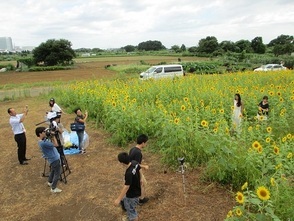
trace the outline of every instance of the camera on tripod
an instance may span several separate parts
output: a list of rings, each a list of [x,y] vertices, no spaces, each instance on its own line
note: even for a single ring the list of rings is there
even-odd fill
[[[183,156],[182,158],[178,158],[178,162],[179,161],[181,165],[183,165],[185,161],[185,158]]]

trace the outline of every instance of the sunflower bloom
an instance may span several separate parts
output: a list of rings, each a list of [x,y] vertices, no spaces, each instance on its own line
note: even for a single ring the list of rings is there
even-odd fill
[[[224,114],[224,109],[221,109],[219,110],[220,114]]]
[[[179,118],[175,118],[174,121],[175,124],[179,124],[180,120]]]
[[[272,132],[272,128],[271,127],[267,127],[266,129],[268,133],[271,133]]]
[[[258,198],[264,201],[269,200],[270,198],[270,194],[269,190],[265,187],[263,186],[259,186],[261,187],[258,187],[256,191]]]
[[[276,182],[275,184],[275,179],[272,177],[270,180],[272,186],[275,186]]]
[[[287,139],[291,140],[292,137],[291,133],[290,133],[286,135]]]
[[[266,143],[270,143],[271,140],[268,136],[266,139]]]
[[[182,111],[185,111],[186,109],[185,105],[182,105],[181,108]]]
[[[241,188],[241,190],[247,189],[248,185],[248,182],[245,182]]]
[[[279,147],[275,146],[274,147],[274,152],[277,156],[278,155],[280,151]]]
[[[262,153],[263,149],[262,146],[259,146],[257,151],[259,152],[257,153]]]
[[[244,202],[244,197],[243,193],[239,192],[237,192],[236,197],[236,201],[241,204],[245,203]]]
[[[233,216],[233,213],[231,209],[227,214],[227,218],[229,218]]]
[[[242,210],[238,207],[236,210],[236,215],[238,216],[242,216]]]
[[[204,120],[201,121],[201,126],[204,127],[208,127],[208,122]]]
[[[261,146],[259,142],[258,141],[254,141],[252,145],[252,148],[256,149],[256,150]]]
[[[275,166],[276,171],[277,170],[281,168],[282,168],[282,163],[281,163]]]
[[[289,152],[287,155],[287,159],[291,159],[293,156],[292,152]]]

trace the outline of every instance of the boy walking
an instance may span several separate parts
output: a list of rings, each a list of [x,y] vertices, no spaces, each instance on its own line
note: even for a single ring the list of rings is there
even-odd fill
[[[149,166],[147,165],[142,165],[142,160],[143,158],[142,153],[142,149],[147,146],[148,136],[144,134],[142,134],[137,137],[137,142],[136,146],[131,149],[129,153],[129,156],[131,161],[133,160],[137,161],[140,165],[140,167],[145,169],[149,169]],[[142,193],[139,200],[139,204],[141,204],[141,205],[147,202],[148,202],[149,198],[145,197],[145,193],[146,185],[147,183],[144,175],[143,174],[142,170],[140,170],[140,174],[141,192]]]
[[[119,162],[124,164],[127,168],[125,174],[125,182],[123,187],[119,195],[115,201],[114,200],[115,205],[119,205],[122,201],[127,213],[128,219],[131,221],[138,221],[138,214],[136,210],[136,206],[138,205],[139,201],[139,196],[141,195],[140,174],[139,172],[141,167],[140,166],[138,162],[134,161],[130,161],[130,157],[129,156],[126,152],[121,152],[123,153],[118,154],[118,158]]]

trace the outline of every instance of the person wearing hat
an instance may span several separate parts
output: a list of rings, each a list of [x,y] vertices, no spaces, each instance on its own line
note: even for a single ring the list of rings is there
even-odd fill
[[[51,107],[51,111],[54,112],[60,113],[60,114],[64,112],[62,110],[56,102],[55,104],[55,99],[53,98],[52,97],[49,101],[49,106]]]

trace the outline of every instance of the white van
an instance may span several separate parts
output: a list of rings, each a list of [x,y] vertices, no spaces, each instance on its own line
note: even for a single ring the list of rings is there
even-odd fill
[[[154,66],[150,67],[147,71],[141,73],[140,75],[140,79],[143,80],[152,78],[153,79],[170,77],[183,76],[184,76],[184,73],[182,65],[160,65],[158,66]]]

